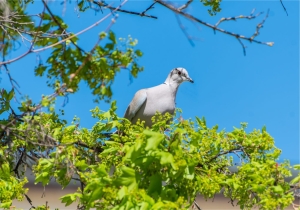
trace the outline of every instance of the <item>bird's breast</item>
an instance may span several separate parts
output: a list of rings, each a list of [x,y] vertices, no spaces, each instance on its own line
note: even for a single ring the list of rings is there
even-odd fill
[[[154,99],[148,98],[147,101],[144,112],[145,115],[152,116],[157,112],[164,114],[168,112],[168,113],[173,114],[175,109],[175,98],[170,95],[171,94],[167,95],[162,94],[160,95],[155,97]]]

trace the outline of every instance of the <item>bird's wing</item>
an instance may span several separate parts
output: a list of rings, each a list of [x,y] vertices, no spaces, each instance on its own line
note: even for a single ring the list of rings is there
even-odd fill
[[[124,118],[126,118],[130,120],[131,121],[134,117],[138,111],[146,101],[147,99],[147,94],[146,89],[141,89],[143,90],[139,90],[134,96],[134,97],[128,107],[125,113]]]

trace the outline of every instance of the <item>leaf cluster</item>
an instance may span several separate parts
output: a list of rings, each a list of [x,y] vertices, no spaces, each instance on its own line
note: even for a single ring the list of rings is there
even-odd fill
[[[209,10],[208,8],[208,13],[212,16],[221,11],[221,7],[220,6],[221,0],[200,0],[200,2],[202,2],[204,6],[207,6],[211,8]]]
[[[111,86],[117,73],[122,69],[128,69],[131,75],[135,77],[144,69],[137,64],[137,59],[142,56],[142,52],[139,50],[134,50],[134,47],[138,42],[130,37],[126,40],[121,38],[119,46],[115,34],[111,31],[107,34],[104,32],[99,35],[100,40],[108,38],[108,39],[104,46],[96,45],[92,53],[85,53],[71,45],[65,44],[57,45],[47,60],[46,64],[41,64],[35,68],[35,72],[36,76],[43,76],[46,72],[48,79],[48,85],[55,88],[56,84],[54,81],[59,80],[61,84],[65,84],[74,92],[78,91],[80,82],[85,81],[91,90],[93,95],[96,96],[96,101],[103,100],[109,101],[112,95]],[[77,38],[75,37],[70,40],[77,42]]]
[[[120,118],[115,114],[117,103],[113,102],[110,110],[103,112],[97,107],[92,110],[92,116],[98,119],[97,123],[90,129],[80,127],[79,118],[75,118],[70,126],[60,119],[56,113],[43,113],[33,116],[27,115],[22,117],[22,122],[17,124],[5,138],[11,138],[13,144],[9,147],[1,147],[2,151],[2,165],[15,167],[17,163],[11,158],[4,157],[19,157],[23,155],[28,158],[21,159],[33,168],[36,183],[40,182],[44,185],[48,184],[52,177],[64,188],[70,184],[72,180],[81,185],[76,192],[61,197],[62,202],[68,205],[76,202],[85,209],[95,208],[100,209],[189,209],[198,193],[207,198],[211,198],[217,193],[222,193],[232,201],[237,203],[242,209],[250,209],[256,206],[262,209],[284,209],[294,200],[289,184],[284,178],[291,175],[288,161],[278,165],[277,160],[280,154],[280,150],[274,146],[274,140],[268,133],[265,128],[247,133],[245,123],[230,132],[218,131],[218,126],[208,128],[204,119],[174,121],[171,125],[168,123],[173,116],[157,114],[153,117],[154,125],[150,128],[145,128],[142,121],[133,126],[128,120]],[[11,174],[8,166],[1,169],[4,174]],[[238,162],[237,171],[229,170]],[[15,197],[9,195],[8,202]],[[106,134],[116,130],[111,136]]]

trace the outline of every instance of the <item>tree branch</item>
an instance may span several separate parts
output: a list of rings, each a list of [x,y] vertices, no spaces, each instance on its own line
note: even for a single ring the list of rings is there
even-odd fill
[[[146,16],[147,18],[147,15],[145,13],[151,9],[153,9],[155,4],[157,3],[156,0],[155,2],[151,4],[148,8],[141,13],[140,12],[140,16]],[[152,16],[153,18],[157,19],[157,17]]]
[[[96,48],[99,44],[100,42],[103,38],[100,36],[98,40],[90,52],[89,52],[87,56],[80,66],[75,72],[76,73],[71,74],[70,76],[70,80],[71,82],[74,77],[75,79],[75,77],[80,71],[88,61],[89,60],[96,49]],[[114,23],[115,23],[118,16],[115,16],[111,21],[107,28],[106,28],[105,32],[107,33],[110,29]]]
[[[282,1],[283,0],[280,0],[280,2],[283,8],[287,15],[288,17],[288,13],[287,10]]]
[[[188,7],[190,3],[192,3],[193,0],[188,0],[187,3],[178,8],[179,12],[180,11],[187,8]]]
[[[98,25],[112,15],[113,12],[118,10],[121,6],[125,4],[128,0],[124,0],[115,10],[111,12],[101,19],[95,23],[81,31],[62,40],[58,41],[58,42],[53,44],[39,49],[33,50],[32,50],[34,43],[34,41],[30,48],[27,52],[21,55],[20,56],[10,60],[6,61],[0,62],[0,66],[4,64],[8,64],[16,61],[22,58],[31,53],[35,53],[43,51],[56,46],[67,41],[84,33],[89,30]]]
[[[154,4],[154,3],[144,11],[144,15],[143,12],[141,13],[131,11],[120,9],[120,7],[113,7],[102,1],[100,2],[101,1],[96,2],[98,1],[93,1],[93,3],[97,5],[101,8],[101,7],[105,7],[114,11],[117,11],[130,14],[137,15],[150,18],[157,19],[157,17],[150,15],[145,14],[145,12],[149,10]]]
[[[161,0],[156,0],[156,2],[178,14],[179,14],[191,20],[199,23],[214,30],[214,31],[218,31],[225,34],[232,36],[238,39],[241,39],[246,40],[250,42],[254,42],[260,44],[271,46],[275,43],[271,42],[264,42],[253,39],[255,38],[249,37],[248,37],[231,32],[218,27],[219,26],[213,25],[211,24],[203,21],[187,13],[183,12],[182,11],[167,3]],[[267,17],[266,15],[266,17],[261,24],[262,25]],[[252,18],[256,16],[251,17]],[[256,36],[257,35],[253,36],[256,37]],[[223,21],[218,21],[221,22]],[[231,19],[233,19],[232,17]],[[259,28],[261,28],[260,26]],[[226,18],[225,19],[226,21]]]
[[[186,29],[180,20],[180,19],[176,13],[175,16],[177,20],[178,24],[185,36],[186,36],[188,40],[191,45],[192,46],[194,47],[195,45],[193,41],[192,42],[192,37],[187,33]]]
[[[65,31],[62,27],[60,23],[59,23],[50,9],[45,1],[46,0],[42,0],[43,3],[51,17],[54,22],[56,23],[60,30],[64,35],[65,36],[67,36],[68,38],[69,35],[65,33]],[[81,48],[72,40],[70,40],[75,47],[80,51],[85,52],[82,48]]]

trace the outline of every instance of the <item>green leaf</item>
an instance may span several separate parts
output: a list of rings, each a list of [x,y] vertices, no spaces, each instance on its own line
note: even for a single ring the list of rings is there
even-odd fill
[[[144,54],[139,50],[136,50],[135,53],[135,54],[140,57]]]
[[[121,176],[117,178],[116,183],[117,185],[122,186],[124,185],[128,187],[129,190],[135,189],[137,186],[137,182],[139,178],[137,173],[136,173],[134,169],[124,166],[122,166],[121,171],[122,172]]]
[[[7,99],[9,101],[13,98],[14,94],[14,90],[12,89],[9,93]]]
[[[118,199],[120,199],[120,200],[124,198],[122,197],[125,197],[128,193],[128,188],[125,186],[123,186],[118,192]]]
[[[0,208],[7,209],[9,209],[12,204],[12,201],[7,201],[9,202],[1,202],[0,204]]]
[[[274,186],[274,188],[273,186],[274,192],[279,193],[283,193],[284,190],[283,189],[279,184],[278,186]]]
[[[43,97],[42,102],[41,100],[41,105],[45,107],[48,107],[50,105],[50,101],[47,97]]]
[[[96,200],[101,199],[103,194],[104,194],[103,189],[102,187],[97,187],[96,189],[92,190],[91,194],[89,196],[89,202],[92,202]]]
[[[0,178],[5,180],[9,179],[10,175],[10,167],[8,163],[5,163],[1,165],[0,168]]]
[[[300,174],[297,175],[299,176],[297,176],[289,182],[292,184],[295,184],[300,182]]]
[[[101,32],[99,35],[100,39],[104,39],[107,35],[105,32]]]
[[[149,180],[150,180],[150,185],[149,185],[147,193],[150,195],[153,193],[155,193],[160,194],[162,189],[162,178],[160,174],[155,174],[151,176]]]
[[[85,160],[79,160],[81,161],[77,161],[75,165],[79,170],[83,171],[87,169],[88,167],[88,163],[87,165]]]
[[[43,186],[47,185],[49,183],[50,175],[48,172],[42,172],[42,173],[37,175],[35,179],[35,184],[39,183],[40,181],[43,185]]]
[[[69,206],[70,205],[75,201],[76,201],[77,197],[81,197],[81,194],[77,193],[73,193],[75,194],[68,194],[64,196],[60,197],[60,201],[61,199],[62,203],[65,203],[65,206]]]
[[[174,158],[172,154],[167,152],[159,152],[158,154],[160,157],[160,163],[163,165],[172,164],[170,165],[174,168],[173,169],[177,170],[178,167],[174,164]]]
[[[99,177],[104,177],[108,175],[108,173],[107,173],[105,165],[102,164],[100,165],[96,168],[96,171]]]
[[[147,151],[149,150],[153,150],[157,149],[158,145],[161,143],[164,138],[164,135],[157,132],[150,131],[148,130],[144,130],[143,132],[147,137],[147,142],[145,150]]]
[[[296,164],[298,165],[294,165],[293,168],[296,170],[300,170],[300,164]]]
[[[116,44],[117,43],[115,35],[111,30],[109,33],[109,39],[114,43],[112,44]]]

